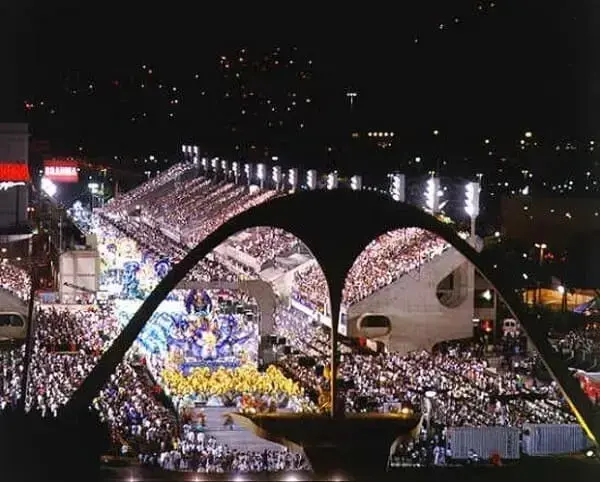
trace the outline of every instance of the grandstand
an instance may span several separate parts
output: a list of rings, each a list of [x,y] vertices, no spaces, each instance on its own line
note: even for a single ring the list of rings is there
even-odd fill
[[[361,314],[376,313],[388,316],[392,324],[390,333],[381,339],[393,350],[407,351],[416,348],[430,348],[441,339],[469,337],[472,332],[473,298],[457,291],[473,293],[474,276],[460,255],[437,237],[418,229],[411,228],[385,234],[370,244],[356,261],[349,274],[344,294],[349,321],[342,320],[342,334],[355,337],[368,336],[368,331],[359,327],[357,322]],[[122,198],[114,199],[102,213],[113,223],[144,246],[160,246],[160,254],[176,261],[184,256],[187,251],[225,222],[246,209],[282,194],[278,191],[202,177],[192,163],[182,163],[171,168]],[[220,264],[218,278],[195,277],[202,281],[233,280],[237,277],[262,279],[271,282],[277,294],[307,314],[330,326],[327,288],[323,275],[306,246],[292,235],[281,230],[267,227],[257,227],[237,234],[215,249],[210,262]],[[455,283],[454,301],[437,299],[436,289],[439,283],[451,273],[463,283]],[[406,341],[408,333],[413,342]]]

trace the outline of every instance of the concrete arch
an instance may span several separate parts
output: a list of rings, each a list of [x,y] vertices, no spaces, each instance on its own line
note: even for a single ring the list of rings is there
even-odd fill
[[[347,273],[354,261],[367,245],[380,234],[404,227],[420,227],[439,235],[455,247],[496,289],[514,316],[518,319],[542,357],[550,373],[559,384],[576,416],[593,440],[600,431],[600,424],[595,422],[591,404],[549,343],[537,320],[528,315],[514,290],[510,277],[503,275],[483,261],[478,252],[456,234],[451,227],[445,225],[416,207],[396,202],[381,194],[363,191],[332,190],[326,191],[302,192],[274,199],[244,212],[227,222],[192,249],[184,259],[174,267],[149,296],[68,403],[65,410],[81,410],[87,407],[108,379],[159,304],[168,294],[202,258],[230,236],[244,229],[259,225],[265,225],[283,229],[296,236],[308,246],[319,263],[325,275],[329,289],[332,320],[332,373],[336,372],[337,327],[339,320],[342,291]],[[332,382],[332,416],[336,413],[336,384]]]

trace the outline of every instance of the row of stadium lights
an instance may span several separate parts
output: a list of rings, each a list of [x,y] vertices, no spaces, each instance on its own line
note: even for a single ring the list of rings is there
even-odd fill
[[[201,164],[205,172],[209,172],[211,168],[215,173],[220,170],[228,175],[232,173],[236,184],[238,184],[241,174],[241,165],[238,161],[231,162],[231,170],[229,170],[229,162],[216,157],[210,160],[205,157],[198,159],[198,146],[184,146],[181,147],[185,158],[192,161],[196,164]],[[441,200],[444,192],[441,188],[439,179],[433,171],[427,182],[424,194],[425,200],[424,210],[435,216],[442,212],[448,201]],[[471,219],[471,235],[475,234],[475,221],[480,211],[480,196],[481,188],[479,182],[470,182],[465,187],[465,202],[464,209]],[[405,202],[406,183],[405,175],[398,173],[388,174],[389,184],[389,193],[393,200],[400,202]],[[275,164],[271,169],[271,178],[277,190],[284,189],[284,177],[281,166]],[[310,190],[316,190],[318,186],[318,175],[316,170],[310,168],[306,173],[306,187]],[[256,175],[261,189],[263,189],[267,178],[267,165],[259,162],[256,166]],[[288,169],[287,180],[293,192],[297,189],[299,180],[297,167]],[[339,185],[339,175],[337,170],[327,174],[326,186],[327,190],[337,189]],[[363,186],[361,175],[353,175],[350,179],[351,190],[358,191],[369,188]],[[243,170],[249,187],[252,183],[254,170],[253,164],[244,163]],[[273,156],[272,161],[278,161],[277,157]]]

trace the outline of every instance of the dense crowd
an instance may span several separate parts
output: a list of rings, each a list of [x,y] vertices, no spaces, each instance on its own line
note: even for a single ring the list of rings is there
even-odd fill
[[[387,411],[390,407],[408,405],[421,409],[425,391],[434,392],[429,423],[437,429],[427,438],[395,449],[394,463],[443,463],[444,428],[452,426],[481,426],[490,425],[521,426],[525,423],[574,423],[575,419],[566,407],[555,384],[542,382],[516,368],[530,365],[525,359],[509,364],[500,370],[491,370],[477,345],[461,347],[451,345],[443,351],[432,353],[362,355],[343,350],[339,375],[343,381],[343,396],[346,412]],[[297,456],[285,452],[259,453],[240,451],[227,447],[208,435],[195,435],[193,442],[188,428],[179,433],[174,415],[160,400],[161,387],[153,384],[135,350],[120,366],[93,404],[113,429],[113,440],[122,454],[136,454],[145,463],[171,468],[217,472],[231,470],[273,470],[303,466]],[[84,310],[42,306],[38,314],[38,326],[27,406],[47,416],[56,414],[95,364],[98,357],[112,341],[118,332],[118,324],[109,305]],[[314,327],[313,319],[294,309],[280,307],[276,313],[276,330],[297,350],[283,358],[283,366],[307,393],[317,393],[326,384],[325,369],[329,352],[327,331]],[[192,391],[231,392],[233,404],[239,406],[242,395],[251,394],[270,400],[301,394],[300,388],[274,368],[263,376],[246,367],[246,372],[193,372],[189,377],[170,371],[162,381],[174,394]],[[17,403],[23,363],[23,350],[2,351],[0,407],[5,408]],[[312,367],[301,362],[306,355],[316,360]],[[310,405],[297,404],[297,410],[313,410]]]
[[[6,261],[0,261],[0,288],[4,289],[18,298],[22,301],[26,301],[29,299],[31,282],[29,274],[25,270]]]
[[[115,451],[123,455],[136,455],[145,463],[153,463],[168,468],[191,468],[200,471],[219,472],[225,470],[261,470],[265,467],[273,471],[303,466],[304,461],[296,455],[285,452],[269,452],[265,460],[258,464],[255,452],[231,449],[211,438],[191,449],[188,436],[179,432],[175,413],[161,401],[162,388],[154,383],[145,366],[145,359],[135,348],[118,367],[115,373],[93,402],[93,406],[110,425]],[[30,410],[39,411],[42,416],[55,416],[91,370],[104,350],[110,345],[118,333],[119,325],[110,306],[103,306],[82,310],[43,306],[37,313],[37,329],[26,407]],[[279,387],[289,395],[299,394],[299,388],[280,374],[275,368],[263,376],[263,383],[252,388],[252,369],[247,368],[238,373],[215,372],[213,376],[218,378],[212,387],[205,387],[207,391],[216,390],[227,385],[222,376],[231,376],[237,390],[243,390],[241,379],[258,396],[280,396]],[[24,356],[24,348],[0,352],[0,410],[14,407],[18,403]]]
[[[274,260],[278,257],[288,255],[294,252],[300,244],[299,239],[293,235],[281,229],[266,227],[257,227],[245,231],[239,240],[233,240],[229,243],[234,248],[247,254],[258,260],[259,264],[262,265],[268,261]]]
[[[342,349],[339,376],[343,381],[346,411],[383,411],[398,405],[420,406],[426,391],[435,393],[433,419],[440,427],[500,425],[521,427],[524,423],[574,423],[575,419],[565,404],[558,387],[554,382],[541,381],[533,376],[535,357],[520,355],[508,357],[508,362],[499,367],[490,367],[481,347],[474,342],[466,345],[444,345],[444,349],[434,353],[414,352],[403,355],[392,353],[364,355]],[[282,363],[304,387],[309,392],[318,392],[325,382],[322,367],[327,365],[330,351],[328,331],[312,327],[310,318],[295,309],[278,309],[276,316],[276,329],[300,354],[286,356]],[[302,361],[308,356],[314,359],[314,363],[308,365]]]
[[[182,163],[173,167],[156,177],[133,192],[113,200],[104,211],[114,216],[123,218],[128,216],[134,206],[144,220],[155,228],[163,228],[175,233],[181,243],[189,247],[195,245],[232,217],[277,195],[276,191],[270,190],[262,191],[225,181],[217,182],[195,175],[194,166],[188,163]]]
[[[280,450],[248,451],[238,450],[225,445],[219,444],[216,438],[201,431],[197,431],[190,424],[183,425],[182,436],[178,444],[178,449],[163,452],[159,455],[143,454],[140,458],[140,462],[145,465],[158,466],[168,470],[190,471],[208,473],[243,472],[269,472],[303,470],[308,468],[306,461],[300,454],[290,452],[285,449]]]
[[[355,261],[347,276],[343,296],[344,303],[349,306],[365,298],[384,287],[392,283],[402,276],[415,270],[448,248],[449,244],[434,234],[419,228],[406,228],[386,233],[370,243]]]
[[[127,212],[132,209],[158,197],[162,194],[168,192],[176,181],[196,169],[192,163],[178,163],[164,171],[160,175],[150,179],[148,181],[125,193],[120,195],[109,202],[107,206],[107,211],[113,213]]]
[[[417,228],[407,228],[384,234],[369,244],[357,259],[348,273],[343,294],[343,301],[347,307],[358,302],[397,280],[402,276],[415,270],[427,262],[444,252],[450,246],[444,240],[424,230]],[[327,304],[328,296],[327,282],[321,269],[317,264],[312,264],[305,269],[294,272],[294,287],[292,296],[307,306],[321,312]]]
[[[589,323],[582,327],[571,330],[562,336],[557,337],[554,341],[555,348],[567,359],[574,368],[580,368],[593,371],[600,371],[600,324],[596,323]]]
[[[297,270],[294,274],[294,284],[291,296],[306,306],[316,311],[323,313],[328,311],[329,290],[328,289],[327,281],[320,267],[317,263],[312,263],[306,269]]]
[[[113,200],[102,214],[128,236],[136,240],[141,247],[175,262],[183,258],[189,249],[234,216],[279,194],[275,191],[265,190],[199,177],[192,164],[183,163],[167,170],[132,192]],[[442,253],[449,245],[442,239],[422,229],[406,228],[384,234],[370,244],[357,259],[349,272],[344,292],[344,303],[349,306],[365,298]],[[279,257],[289,256],[302,244],[298,239],[283,230],[267,227],[256,227],[239,234],[228,241],[230,247],[252,257],[257,263],[248,266],[232,257],[213,254],[211,260],[200,262],[189,278],[202,281],[235,280],[239,276],[254,277],[259,274],[254,271]],[[328,291],[327,284],[317,264],[295,272],[293,296],[311,308],[322,312],[327,310]],[[168,233],[177,233],[174,237]]]
[[[243,409],[249,396],[268,407],[315,411],[319,394],[327,388],[330,352],[330,333],[315,319],[291,307],[278,306],[275,315],[275,334],[292,347],[263,373],[250,366],[234,369],[194,368],[189,374],[153,358],[160,355],[145,352],[139,344],[133,348],[92,404],[110,425],[115,446],[122,455],[136,455],[143,464],[208,473],[291,470],[305,467],[304,458],[285,450],[257,452],[233,449],[188,422],[179,423],[174,412],[165,402],[166,391],[178,409],[190,394],[228,399],[228,405]],[[476,342],[464,345],[445,345],[443,350],[432,352],[361,354],[344,346],[340,350],[339,376],[344,408],[349,412],[383,412],[407,405],[425,413],[427,432],[418,440],[395,448],[392,459],[394,464],[444,464],[448,455],[443,451],[446,427],[499,425],[520,427],[525,423],[575,423],[575,419],[566,406],[556,383],[540,381],[533,374],[533,360],[525,354],[510,355],[503,366],[492,368]],[[189,242],[198,242],[234,215],[277,194],[255,191],[228,183],[214,183],[196,176],[192,165],[180,164],[111,203],[91,224],[113,242],[131,240],[135,256],[153,263],[166,257],[175,262],[186,254],[188,247],[164,234],[160,224],[184,234]],[[121,330],[111,301],[85,309],[39,306],[31,378],[26,406],[46,416],[56,415]],[[443,253],[448,244],[421,229],[412,228],[387,233],[371,243],[352,266],[344,292],[345,304],[354,304]],[[295,250],[299,242],[287,233],[270,228],[256,228],[231,245],[262,263]],[[292,297],[317,311],[327,311],[328,285],[318,265],[314,263],[295,273]],[[17,404],[23,367],[24,349],[0,352],[0,409],[8,408]],[[571,332],[556,343],[563,352],[572,355],[583,352],[596,357],[597,326]],[[238,279],[239,272],[214,255],[199,263],[189,278],[204,281]],[[29,278],[23,270],[6,263],[0,263],[0,287],[25,300],[28,295]],[[142,216],[129,216],[130,210],[139,206]],[[143,219],[144,215],[159,223],[152,227]]]

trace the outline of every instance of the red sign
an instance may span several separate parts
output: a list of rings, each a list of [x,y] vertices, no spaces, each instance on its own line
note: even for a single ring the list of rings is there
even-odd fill
[[[44,176],[54,182],[63,183],[74,183],[78,182],[78,178],[77,161],[70,159],[52,159],[44,161]]]
[[[0,181],[5,182],[30,182],[30,177],[27,163],[0,163]]]

